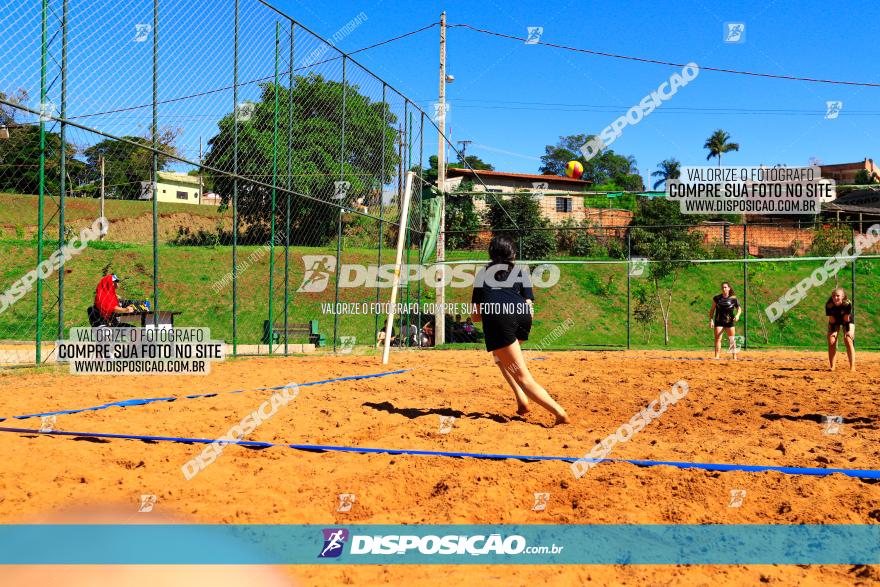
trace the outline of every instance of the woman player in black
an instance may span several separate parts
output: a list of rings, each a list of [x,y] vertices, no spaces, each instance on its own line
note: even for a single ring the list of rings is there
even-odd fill
[[[721,343],[722,332],[726,330],[728,337],[729,347],[735,361],[737,357],[737,350],[735,342],[735,324],[739,319],[742,310],[732,288],[727,281],[721,283],[721,294],[714,296],[709,314],[710,320],[710,326],[714,331],[714,359],[720,359]]]
[[[829,318],[827,340],[828,338],[828,354],[831,371],[835,370],[835,362],[837,350],[837,341],[839,333],[842,329],[844,333],[844,340],[851,371],[855,371],[855,356],[854,341],[855,327],[853,307],[843,288],[837,288],[832,291],[831,296],[826,303],[825,308],[826,314]]]
[[[529,398],[555,415],[555,424],[568,424],[570,420],[565,411],[531,375],[521,349],[521,342],[527,340],[532,323],[534,297],[527,272],[514,266],[515,248],[512,240],[504,236],[496,236],[491,240],[488,251],[492,263],[478,274],[472,297],[474,306],[473,321],[483,323],[487,351],[491,352],[505,379],[514,391],[518,406],[517,414],[523,415],[529,411]]]

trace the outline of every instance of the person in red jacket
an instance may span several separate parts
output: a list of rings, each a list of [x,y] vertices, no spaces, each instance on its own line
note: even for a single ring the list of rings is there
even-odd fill
[[[134,307],[130,305],[125,307],[121,306],[116,292],[118,286],[119,278],[114,274],[103,277],[100,281],[96,289],[94,305],[102,320],[107,324],[112,325],[115,321],[115,314],[120,314],[131,313],[135,311]]]

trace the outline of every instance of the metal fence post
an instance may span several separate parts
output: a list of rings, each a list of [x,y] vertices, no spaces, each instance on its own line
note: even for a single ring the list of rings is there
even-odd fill
[[[748,262],[749,252],[748,248],[747,229],[747,221],[745,215],[743,218],[743,303],[743,349],[748,349]]]
[[[856,298],[856,271],[857,255],[852,255],[851,278],[851,283],[852,297],[851,299],[853,307],[853,310],[855,310]],[[850,225],[851,233],[851,251],[855,251],[855,232],[852,225]]]
[[[385,158],[387,133],[386,129],[387,123],[387,107],[386,94],[387,86],[383,81],[382,88],[382,96],[381,147],[381,160],[379,190],[379,215],[378,248],[377,267],[381,266],[383,241],[384,201],[385,169]],[[379,327],[379,314],[378,310],[375,316],[374,337],[378,337]],[[376,290],[376,300],[377,306],[381,302],[379,285],[377,283]]]
[[[336,352],[338,333],[339,312],[337,312],[339,300],[339,274],[342,262],[341,256],[342,246],[342,226],[343,212],[345,208],[344,204],[339,208],[337,234],[337,252],[334,315],[334,342],[333,347],[334,353]],[[345,143],[345,123],[347,94],[346,90],[347,80],[347,56],[343,55],[342,66],[342,110],[341,129],[340,152],[340,181],[344,181]]]
[[[285,274],[284,285],[284,327],[285,331],[284,348],[284,354],[289,355],[288,342],[289,306],[289,252],[290,244],[292,181],[292,147],[293,125],[293,94],[294,72],[294,24],[292,20],[290,24],[289,71],[288,104],[288,130],[287,153],[287,174],[286,221],[284,270]]]
[[[419,194],[418,201],[419,229],[421,237],[419,240],[419,257],[421,257],[421,245],[424,239],[423,212],[422,192],[424,188],[423,171],[422,167],[424,159],[424,122],[425,114],[421,111],[420,120],[420,144],[418,164],[421,171],[419,179]],[[420,347],[422,323],[421,325],[422,307],[422,280],[420,279],[417,286],[417,298],[418,310],[417,314],[418,342]],[[421,265],[421,258],[419,258],[419,262]]]
[[[239,0],[235,0],[234,33],[234,52],[233,115],[234,122],[233,133],[233,196],[232,201],[233,215],[232,278],[232,332],[233,356],[237,356],[237,297],[238,275],[237,256],[238,234],[238,121],[239,112],[238,103],[238,68],[239,24]]]
[[[632,271],[631,258],[631,234],[629,229],[627,229],[627,308],[627,349],[631,349],[631,275]]]
[[[68,0],[63,0],[62,30],[61,92],[61,123],[60,138],[61,142],[60,151],[60,187],[59,210],[59,234],[58,251],[60,252],[66,243],[65,224],[65,209],[66,177],[66,164],[67,152],[66,148],[67,84],[67,45],[68,23]],[[64,270],[58,270],[58,318],[57,339],[61,340],[64,336]]]
[[[333,312],[334,320],[333,348],[334,354],[336,351],[337,343],[338,325],[339,311],[338,313],[339,297],[339,278],[341,265],[340,261],[341,257],[342,237],[342,220],[343,210],[341,207],[338,212],[337,241],[337,250],[336,254],[337,260],[335,274],[335,299]]]
[[[272,178],[270,223],[270,241],[268,317],[269,327],[268,350],[270,355],[273,354],[274,333],[273,310],[274,284],[274,260],[276,209],[277,167],[278,160],[279,88],[280,30],[280,22],[276,21],[275,34],[275,59],[274,84],[273,149]]]
[[[38,268],[42,261],[44,228],[43,226],[44,218],[46,144],[44,106],[46,102],[46,73],[47,51],[47,22],[48,0],[43,0],[42,4],[41,25],[41,67],[40,90],[41,103],[40,110],[40,151],[39,174],[38,225],[37,259],[36,264]],[[35,360],[37,364],[41,363],[42,315],[42,272],[37,271],[36,296],[36,305]]]
[[[160,304],[159,300],[158,271],[158,196],[158,140],[158,0],[154,0],[153,5],[153,61],[152,84],[152,143],[153,147],[152,160],[153,182],[152,188],[153,254],[153,293],[154,299],[153,316],[154,328],[158,328]]]

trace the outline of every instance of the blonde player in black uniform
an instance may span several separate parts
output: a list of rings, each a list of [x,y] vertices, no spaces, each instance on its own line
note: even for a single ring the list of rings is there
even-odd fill
[[[837,340],[841,329],[844,334],[844,340],[851,371],[855,371],[855,354],[854,343],[855,327],[853,307],[843,288],[835,288],[825,306],[826,315],[829,319],[827,338],[830,369],[834,371],[837,348]]]
[[[732,288],[727,281],[721,283],[721,294],[714,296],[709,314],[710,326],[714,331],[714,359],[720,359],[722,333],[726,331],[729,343],[729,347],[735,361],[737,357],[737,348],[735,342],[735,324],[739,319],[742,310]]]

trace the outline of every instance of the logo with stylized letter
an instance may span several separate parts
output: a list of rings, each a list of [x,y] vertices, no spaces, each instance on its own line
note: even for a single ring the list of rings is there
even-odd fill
[[[350,512],[356,500],[356,494],[338,494],[339,502],[339,507],[337,508],[337,512]]]
[[[832,120],[838,118],[839,115],[843,107],[843,101],[826,101],[826,112],[825,119]]]
[[[333,199],[344,199],[347,197],[348,191],[351,187],[351,183],[343,180],[334,181],[334,192]]]
[[[535,44],[539,43],[542,34],[544,30],[543,27],[527,27],[527,38],[524,44]]]
[[[296,292],[305,293],[316,293],[324,291],[329,283],[330,275],[335,272],[336,266],[336,260],[335,256],[327,255],[303,255],[303,260],[305,271],[303,282]]]
[[[152,511],[157,501],[157,496],[150,494],[145,494],[140,496],[140,504],[137,512],[144,513],[148,513]]]
[[[535,492],[534,495],[535,502],[532,508],[533,511],[544,511],[548,505],[550,497],[550,493],[542,492]]]
[[[743,43],[745,40],[745,23],[734,23],[725,23],[725,34],[724,41],[727,43]]]
[[[826,416],[823,418],[824,428],[824,434],[828,435],[833,434],[839,434],[843,423],[843,416]]]
[[[136,35],[133,41],[136,42],[142,42],[146,41],[150,34],[152,30],[152,25],[148,24],[135,24]]]
[[[747,493],[747,491],[742,489],[734,489],[730,491],[730,498],[728,503],[728,507],[734,508],[738,508],[742,506]]]
[[[439,428],[438,432],[441,434],[447,434],[452,431],[456,419],[455,416],[449,416],[439,415]]]
[[[324,542],[322,550],[319,554],[318,558],[337,558],[342,554],[344,545],[349,537],[349,531],[345,529],[332,528],[322,530],[324,537]]]
[[[635,277],[639,277],[643,275],[648,267],[649,261],[647,258],[641,257],[632,257],[631,260],[630,272],[630,276]]]

